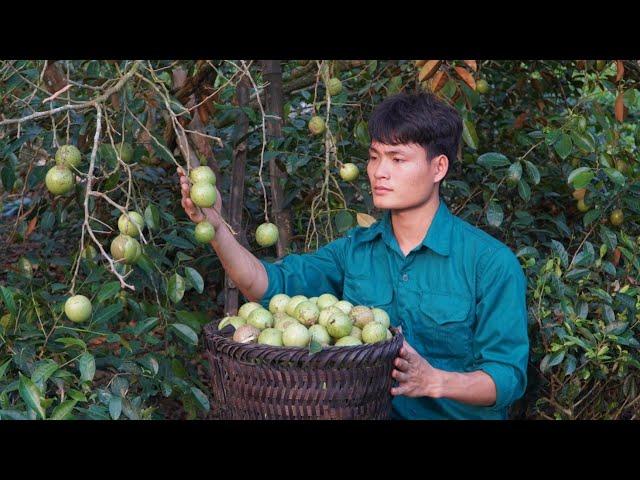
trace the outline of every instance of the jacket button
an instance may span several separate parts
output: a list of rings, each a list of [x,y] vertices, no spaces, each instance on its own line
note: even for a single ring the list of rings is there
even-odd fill
[[[405,282],[407,282],[409,278],[408,276],[409,275],[405,273],[402,277],[402,280]]]

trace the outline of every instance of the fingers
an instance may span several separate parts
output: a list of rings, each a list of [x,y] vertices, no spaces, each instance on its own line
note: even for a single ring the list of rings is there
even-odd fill
[[[394,362],[394,366],[399,370],[403,372],[407,372],[408,371],[410,367],[410,363],[406,360],[402,358],[398,357],[397,357]]]
[[[395,396],[404,395],[409,392],[409,388],[405,386],[399,386],[397,387],[392,387],[390,391],[391,395]]]
[[[402,372],[396,369],[395,368],[392,372],[392,377],[397,380],[401,383],[406,382],[409,378],[409,374],[405,373]]]

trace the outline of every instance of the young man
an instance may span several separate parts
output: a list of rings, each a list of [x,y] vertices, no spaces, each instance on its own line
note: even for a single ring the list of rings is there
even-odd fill
[[[526,283],[520,264],[510,249],[494,238],[451,214],[439,196],[439,186],[456,156],[462,129],[461,119],[456,110],[429,94],[400,94],[387,99],[376,108],[369,122],[369,132],[372,140],[367,168],[375,207],[385,211],[382,219],[368,228],[357,227],[313,253],[288,255],[272,264],[258,259],[238,243],[212,208],[204,210],[218,232],[212,244],[226,271],[248,300],[261,302],[265,307],[275,293],[313,295],[328,292],[356,304],[379,307],[387,311],[394,326],[401,327],[406,340],[394,365],[394,416],[406,419],[505,419],[510,405],[524,393],[528,355],[527,316],[525,299]],[[181,172],[182,206],[195,223],[205,217],[190,201],[188,179]],[[216,210],[221,207],[219,194]]]

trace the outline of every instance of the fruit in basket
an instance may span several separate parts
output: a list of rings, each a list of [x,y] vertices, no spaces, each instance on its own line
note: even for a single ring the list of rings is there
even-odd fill
[[[317,306],[313,303],[307,300],[299,303],[295,310],[295,318],[302,324],[308,327],[316,323],[320,312]]]
[[[221,330],[227,326],[231,325],[235,328],[233,329],[237,329],[241,326],[246,324],[246,320],[244,318],[237,316],[228,316],[223,318],[220,322],[218,326],[218,330]]]
[[[363,344],[361,340],[352,336],[348,335],[336,340],[335,345],[336,346],[356,346],[361,345]]]
[[[313,303],[317,306],[317,303],[318,297],[312,297],[308,299],[310,300],[309,301]]]
[[[372,310],[365,306],[357,305],[359,306],[355,306],[350,310],[349,315],[354,325],[360,328],[362,328],[366,325],[374,320],[374,316]]]
[[[262,344],[274,346],[283,346],[283,339],[282,341],[283,331],[273,328],[266,328],[259,335],[257,343]]]
[[[272,328],[274,320],[272,314],[267,310],[261,307],[255,309],[248,315],[247,320],[247,324],[252,325],[261,330],[263,330],[266,328]]]
[[[260,330],[252,325],[245,324],[241,326],[235,331],[233,336],[233,340],[240,343],[256,343],[260,334]]]
[[[289,301],[290,301],[290,297],[285,294],[277,294],[272,297],[269,303],[268,310],[273,314],[284,312]]]
[[[349,335],[350,336],[355,338],[359,340],[362,340],[362,329],[356,326],[353,326],[352,330]]]
[[[318,308],[322,310],[332,306],[336,303],[338,302],[338,298],[331,294],[326,293],[319,296],[316,303],[318,307]]]
[[[257,308],[262,308],[262,307],[259,303],[255,302],[247,302],[240,307],[238,311],[238,315],[246,320],[251,312]]]
[[[284,331],[288,326],[295,323],[300,323],[295,319],[285,314],[279,318],[274,317],[275,323],[274,328]]]
[[[389,328],[390,324],[390,319],[388,314],[383,310],[379,308],[373,308],[371,309],[373,314],[374,320],[375,321],[382,324],[383,325],[387,328]]]
[[[324,326],[317,324],[311,326],[308,330],[310,334],[312,339],[319,343],[321,345],[325,346],[331,344],[331,337]]]
[[[387,328],[383,325],[377,322],[369,322],[362,330],[362,342],[369,344],[385,341],[387,337]]]
[[[289,315],[295,318],[295,310],[299,303],[300,303],[309,299],[305,296],[303,295],[296,295],[292,297],[291,298],[289,302],[285,308],[285,312]]]
[[[318,323],[326,328],[326,327],[331,316],[335,313],[344,313],[339,309],[333,306],[329,307],[321,310],[318,319]]]
[[[343,301],[338,301],[334,306],[339,309],[343,312],[348,315],[353,307],[353,304],[347,301],[341,300]]]
[[[327,325],[327,330],[329,334],[333,337],[337,339],[346,336],[350,334],[353,327],[352,321],[346,314],[342,313],[336,313],[332,315]]]
[[[389,340],[393,338],[393,336],[390,330],[388,328],[386,331],[386,340]]]
[[[304,347],[308,345],[310,340],[311,336],[309,332],[305,326],[299,323],[295,323],[288,326],[284,331],[282,335],[282,339],[284,346],[299,347]]]

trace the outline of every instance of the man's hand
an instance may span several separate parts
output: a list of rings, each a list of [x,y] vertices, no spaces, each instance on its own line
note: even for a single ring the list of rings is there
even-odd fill
[[[217,196],[215,204],[212,208],[201,208],[195,205],[190,198],[190,181],[181,167],[177,169],[180,180],[182,198],[181,204],[185,212],[194,223],[198,223],[206,219],[213,225],[217,231],[222,223],[222,219],[220,214],[222,206],[221,197],[220,193],[216,187]]]
[[[409,397],[420,397],[425,396],[434,398],[438,398],[442,396],[442,389],[443,385],[441,371],[431,366],[428,361],[419,355],[405,340],[398,356],[394,362],[395,368],[392,373],[392,377],[398,381],[398,386],[391,389],[391,394],[395,396],[402,395]]]

